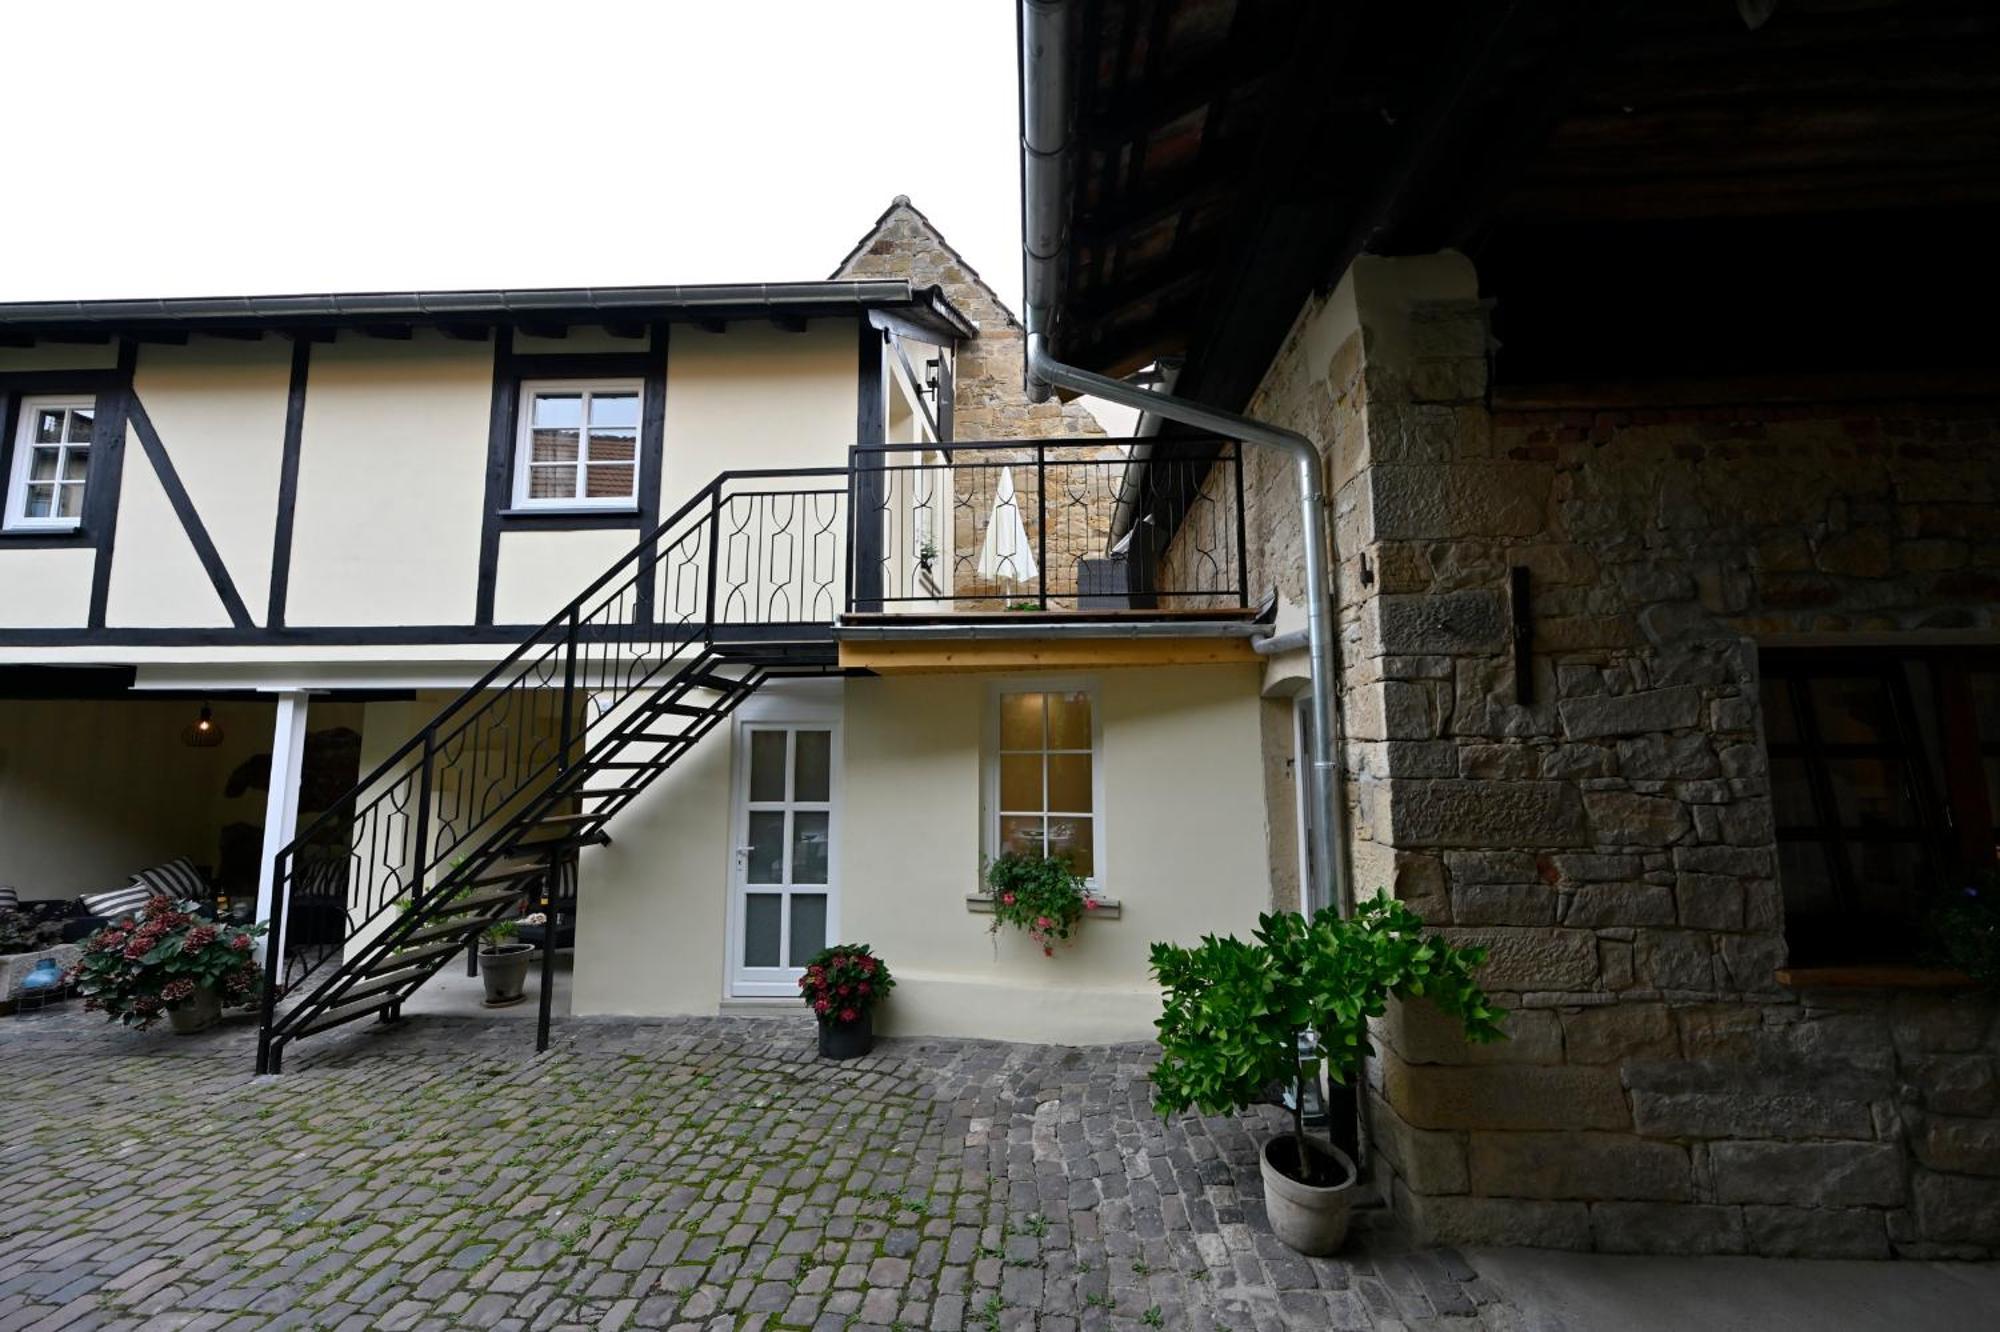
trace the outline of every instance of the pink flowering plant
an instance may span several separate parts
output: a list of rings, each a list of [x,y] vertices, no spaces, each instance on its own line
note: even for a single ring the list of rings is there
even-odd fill
[[[821,950],[810,959],[799,983],[803,1001],[825,1023],[846,1024],[856,1022],[895,987],[886,963],[872,954],[869,944],[840,944]]]
[[[993,922],[989,930],[996,935],[1005,925],[1023,929],[1046,956],[1053,956],[1055,943],[1069,941],[1085,917],[1099,905],[1084,879],[1076,873],[1068,856],[1040,857],[1008,853],[993,859],[987,867],[986,881],[993,900]]]
[[[101,1011],[122,1024],[147,1029],[173,1006],[192,998],[200,988],[213,990],[229,1005],[246,1005],[259,997],[263,972],[256,955],[256,941],[266,926],[219,923],[176,904],[164,895],[155,895],[136,917],[128,915],[100,928],[83,942],[83,955],[64,977],[84,994],[87,1009]]]

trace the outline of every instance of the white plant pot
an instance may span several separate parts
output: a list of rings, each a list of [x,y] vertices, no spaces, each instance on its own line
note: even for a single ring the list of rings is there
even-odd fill
[[[1326,1187],[1303,1184],[1274,1164],[1274,1160],[1294,1169],[1298,1160],[1294,1134],[1285,1134],[1266,1141],[1260,1161],[1265,1193],[1266,1210],[1273,1234],[1288,1247],[1307,1256],[1327,1256],[1339,1250],[1345,1244],[1358,1174],[1355,1164],[1344,1152],[1309,1137],[1306,1148],[1322,1161],[1332,1160],[1344,1182]]]

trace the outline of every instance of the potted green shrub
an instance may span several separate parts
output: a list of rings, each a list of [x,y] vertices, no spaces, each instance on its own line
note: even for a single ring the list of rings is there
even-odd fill
[[[546,918],[542,913],[532,913],[526,917],[504,919],[488,925],[479,935],[478,964],[485,992],[484,1004],[488,1007],[502,1007],[519,1003],[525,998],[524,987],[529,967],[537,955],[537,948],[518,939],[521,924],[544,925]]]
[[[2000,876],[1988,871],[1965,885],[1939,893],[1929,909],[1926,923],[1931,936],[1933,956],[1940,964],[1964,974],[1973,984],[1987,988],[2000,988]]]
[[[1460,1020],[1469,1041],[1498,1040],[1501,1010],[1491,1005],[1471,976],[1486,956],[1481,948],[1458,947],[1424,932],[1422,918],[1401,903],[1380,894],[1347,919],[1324,909],[1309,919],[1294,913],[1261,916],[1254,943],[1210,935],[1193,949],[1157,942],[1151,949],[1152,968],[1164,991],[1164,1011],[1157,1023],[1162,1057],[1152,1076],[1155,1107],[1163,1116],[1197,1106],[1208,1114],[1239,1110],[1261,1101],[1272,1082],[1290,1085],[1294,1130],[1265,1143],[1261,1164],[1272,1231],[1289,1247],[1311,1256],[1332,1253],[1344,1243],[1357,1167],[1333,1141],[1333,1125],[1322,1142],[1305,1132],[1304,1104],[1323,1076],[1343,1085],[1355,1078],[1368,1052],[1367,1021],[1384,1013],[1389,997],[1427,998]]]
[[[1055,942],[1068,942],[1097,902],[1067,856],[1039,857],[1008,853],[991,860],[985,877],[992,897],[993,919],[988,931],[996,935],[1009,925],[1024,930],[1046,956],[1053,956]]]
[[[151,898],[137,917],[127,916],[97,930],[83,942],[83,953],[65,978],[84,994],[87,1009],[106,1012],[112,1019],[144,1030],[164,1015],[177,1034],[194,1034],[216,1023],[224,1001],[238,1007],[255,1002],[263,983],[262,969],[255,955],[255,939],[264,932],[264,925],[220,924],[161,895]]]
[[[840,944],[822,950],[811,957],[799,982],[802,999],[818,1019],[818,1047],[820,1056],[838,1061],[864,1056],[873,1049],[873,1009],[893,990],[895,983],[885,962],[873,955],[869,944]]]

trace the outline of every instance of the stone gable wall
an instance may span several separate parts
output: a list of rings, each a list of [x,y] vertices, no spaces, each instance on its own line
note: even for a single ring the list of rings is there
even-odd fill
[[[1081,403],[1029,402],[1024,389],[1025,333],[1012,314],[908,199],[898,199],[835,276],[843,279],[903,278],[922,286],[939,285],[953,305],[979,326],[979,335],[959,348],[954,385],[954,437],[959,443],[1102,438],[1105,431]],[[1049,525],[1048,557],[1050,589],[1074,586],[1076,561],[1102,554],[1108,540],[1117,468],[1073,465],[1051,468],[1048,487],[1060,517]],[[949,524],[959,567],[951,589],[961,597],[1032,596],[1033,588],[1009,588],[972,572],[992,511],[993,474],[979,468],[957,473]],[[1037,485],[1033,447],[987,454],[992,461],[1016,464],[1012,477],[1031,539],[1039,538],[1035,523]],[[1123,460],[1125,447],[1121,444],[1065,446],[1051,454],[1060,461],[1075,464]],[[1000,609],[998,600],[967,608]]]
[[[1421,1004],[1384,1020],[1369,1096],[1372,1142],[1397,1206],[1438,1239],[1614,1250],[1877,1256],[1986,1254],[2000,1247],[2000,1032],[1990,997],[1933,991],[1788,991],[1775,978],[1786,952],[1756,686],[1756,640],[1782,634],[1933,634],[2000,629],[2000,424],[1990,406],[1780,407],[1497,415],[1485,408],[1486,323],[1467,273],[1456,298],[1435,299],[1436,281],[1397,282],[1392,265],[1363,272],[1346,338],[1333,305],[1307,311],[1251,409],[1317,438],[1330,456],[1340,550],[1345,746],[1356,889],[1387,885],[1459,939],[1490,948],[1484,981],[1512,1011],[1510,1042],[1470,1051]],[[1284,530],[1289,477],[1264,485],[1253,462],[1252,571],[1296,602],[1296,523]],[[1515,702],[1508,636],[1507,567],[1532,569],[1537,702]]]

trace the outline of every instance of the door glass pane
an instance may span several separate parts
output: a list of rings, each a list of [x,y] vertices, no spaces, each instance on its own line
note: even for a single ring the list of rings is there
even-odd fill
[[[1048,760],[1049,810],[1080,813],[1093,811],[1091,764],[1091,755],[1086,754],[1051,754]]]
[[[827,945],[826,930],[828,898],[826,894],[804,893],[791,895],[791,936],[789,946],[788,965],[801,968],[807,965],[813,955]]]
[[[1087,694],[1076,692],[1048,695],[1049,748],[1087,750],[1091,748],[1091,724],[1089,699]]]
[[[1791,698],[1791,682],[1782,678],[1765,678],[1761,686],[1761,698],[1767,742],[1775,743],[1792,743],[1797,741],[1796,719]]]
[[[785,800],[785,787],[786,733],[780,730],[758,730],[751,732],[750,749],[750,800],[760,802]]]
[[[1822,742],[1829,744],[1884,743],[1893,740],[1894,734],[1886,687],[1880,677],[1823,677],[1812,680],[1810,688]]]
[[[1042,757],[1038,754],[1010,755],[1000,757],[1000,809],[1007,811],[1035,811],[1042,809]]]
[[[1092,821],[1087,818],[1066,818],[1053,816],[1049,819],[1047,852],[1051,857],[1067,855],[1073,871],[1080,876],[1087,878],[1094,876],[1093,833]]]
[[[745,897],[744,965],[751,967],[775,967],[780,965],[780,952],[783,905],[782,894],[754,893]]]
[[[1043,819],[1039,816],[1003,816],[999,822],[1000,852],[1039,857],[1043,852]]]
[[[793,849],[791,882],[797,884],[823,884],[827,882],[829,813],[822,811],[802,811],[793,814]]]
[[[747,855],[746,881],[755,884],[774,884],[783,882],[783,862],[785,814],[781,811],[756,811],[749,813],[747,821],[749,851]]]
[[[822,802],[830,800],[830,732],[823,730],[801,730],[796,732],[793,800],[808,802]]]
[[[1903,827],[1912,822],[1912,810],[1901,762],[1873,759],[1828,759],[1825,766],[1833,791],[1841,823],[1845,827]]]
[[[1770,763],[1774,817],[1779,827],[1797,827],[1813,825],[1817,822],[1805,761],[1794,758],[1773,758]]]
[[[1000,699],[1000,747],[1004,750],[1037,750],[1043,747],[1042,708],[1043,694],[1008,694]]]

